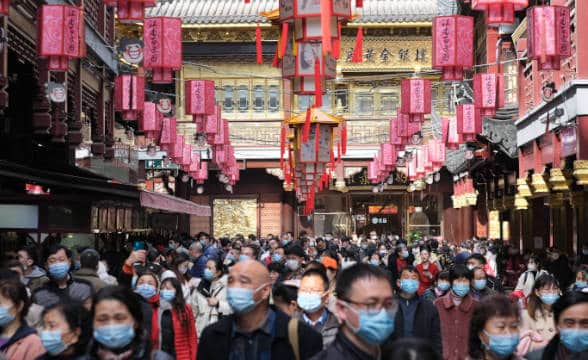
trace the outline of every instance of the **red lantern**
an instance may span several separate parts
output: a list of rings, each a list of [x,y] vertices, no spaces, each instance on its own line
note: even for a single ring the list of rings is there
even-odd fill
[[[439,16],[434,18],[433,23],[433,46],[432,63],[434,69],[442,70],[442,80],[463,80],[463,70],[474,67],[474,18],[467,16],[454,15],[452,16]]]
[[[489,73],[479,73],[474,75],[473,83],[474,85],[474,93],[475,107],[480,112],[480,116],[494,116],[498,108],[504,107],[504,88],[503,77],[501,74]]]
[[[5,16],[9,15],[10,4],[10,0],[1,0],[0,3],[0,15],[5,15]]]
[[[423,79],[404,79],[401,83],[401,91],[402,95],[401,110],[402,113],[409,116],[409,122],[423,122],[425,114],[431,114],[431,81]]]
[[[464,141],[476,141],[476,134],[481,133],[482,129],[481,117],[476,116],[476,110],[474,104],[459,104],[456,109],[457,119],[457,132],[462,135]]]
[[[144,78],[136,75],[120,75],[115,78],[114,97],[114,105],[115,111],[121,112],[123,120],[136,120],[139,112],[143,110],[144,98]]]
[[[139,123],[139,130],[145,132],[145,137],[151,139],[155,139],[155,134],[158,130],[157,123],[157,118],[158,118],[157,114],[156,105],[151,102],[145,102],[143,107],[143,111]]]
[[[471,6],[473,10],[478,10],[486,12],[486,22],[489,24],[512,24],[514,21],[514,12],[522,10],[528,6],[528,0],[472,0],[472,4]]]
[[[313,17],[320,17],[325,7],[324,3],[332,16],[334,16],[345,19],[351,18],[351,1],[345,0],[323,0],[319,1],[303,0],[284,0],[280,2],[280,9],[279,13],[281,22],[290,21],[297,19]]]
[[[216,105],[215,98],[215,85],[214,81],[206,80],[189,80],[185,82],[185,113],[193,115],[195,123],[202,121],[205,116],[214,114]]]
[[[153,74],[152,82],[157,84],[160,83],[172,83],[172,71],[181,69],[182,63],[182,32],[181,27],[182,21],[180,18],[166,17],[153,17],[145,19],[143,31],[144,37],[144,68],[152,70]]]
[[[169,151],[175,142],[177,135],[176,120],[175,116],[170,118],[163,118],[162,125],[160,140],[160,145],[163,150]]]
[[[174,145],[170,152],[169,156],[173,158],[174,162],[178,163],[177,164],[181,163],[181,159],[183,156],[184,141],[184,137],[180,135],[176,135],[176,139],[173,145]]]
[[[69,67],[69,58],[80,58],[85,56],[85,42],[84,17],[83,8],[74,6],[64,5],[42,5],[38,11],[37,30],[38,55],[39,57],[48,59],[48,69],[55,71],[67,71]]]
[[[103,3],[109,6],[117,6],[117,13],[119,21],[124,22],[132,22],[143,21],[144,19],[145,8],[155,6],[156,2],[155,0],[103,0]]]
[[[528,57],[537,60],[539,70],[560,70],[560,59],[571,56],[571,50],[570,9],[565,6],[536,6],[527,9],[527,23]]]
[[[382,160],[387,172],[389,172],[393,170],[395,166],[396,162],[396,150],[394,146],[392,144],[388,143],[383,143],[380,147],[381,156]]]
[[[442,120],[442,126],[443,138],[446,144],[447,148],[453,150],[458,149],[461,142],[461,136],[457,130],[457,117],[443,117]]]
[[[184,143],[181,161],[178,163],[182,166],[183,170],[188,170],[189,166],[190,166],[192,154],[191,145],[188,143]]]

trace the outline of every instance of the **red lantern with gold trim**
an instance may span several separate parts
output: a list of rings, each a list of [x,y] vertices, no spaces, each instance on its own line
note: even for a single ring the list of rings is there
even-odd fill
[[[144,42],[144,59],[143,64],[146,69],[151,69],[153,74],[152,82],[157,84],[164,83],[172,83],[172,72],[180,69],[182,65],[182,34],[181,27],[182,21],[180,18],[168,17],[153,17],[145,19],[143,30]]]
[[[537,60],[538,67],[540,71],[547,70],[559,70],[561,59],[571,56],[571,44],[570,9],[565,6],[535,6],[527,9],[527,30],[528,58]]]
[[[38,57],[44,58],[48,58],[48,69],[54,71],[67,71],[69,67],[69,58],[80,58],[85,56],[85,28],[83,8],[69,5],[43,5],[38,9],[37,30]]]
[[[434,18],[433,23],[433,42],[432,65],[434,69],[442,70],[442,80],[463,80],[463,73],[464,69],[471,69],[474,65],[474,21],[473,17],[457,15],[451,16],[439,16]]]
[[[123,120],[136,120],[139,112],[143,110],[144,100],[144,77],[134,75],[126,74],[124,75],[120,75],[115,78],[114,97],[114,105],[115,111],[121,112]]]

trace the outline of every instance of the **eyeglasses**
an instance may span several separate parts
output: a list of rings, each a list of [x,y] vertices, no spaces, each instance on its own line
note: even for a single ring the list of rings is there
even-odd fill
[[[350,304],[354,305],[365,311],[370,315],[375,315],[384,309],[391,314],[396,313],[398,306],[397,300],[392,299],[388,300],[383,303],[376,303],[378,302],[371,303],[367,303],[357,302],[350,300],[339,299],[346,305],[354,310],[357,310],[350,306]]]

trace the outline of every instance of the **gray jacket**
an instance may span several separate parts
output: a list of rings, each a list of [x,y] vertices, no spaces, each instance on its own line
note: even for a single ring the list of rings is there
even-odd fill
[[[82,280],[76,280],[70,279],[66,288],[60,289],[52,280],[32,293],[32,301],[37,304],[45,308],[61,302],[62,303],[67,303],[72,301],[85,302],[93,296],[94,292],[91,284]]]
[[[339,326],[339,322],[336,316],[331,312],[327,309],[325,309],[327,312],[327,318],[324,324],[310,325],[312,324],[307,323],[307,325],[311,326],[321,334],[323,338],[323,349],[326,349],[335,339],[338,332]],[[302,313],[300,313],[298,317],[302,322],[306,322]]]

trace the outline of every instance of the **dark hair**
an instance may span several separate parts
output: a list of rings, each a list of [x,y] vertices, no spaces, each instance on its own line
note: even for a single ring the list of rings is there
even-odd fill
[[[471,259],[477,260],[483,264],[483,265],[487,263],[487,261],[483,255],[476,253],[475,253],[471,255],[466,259],[466,263]]]
[[[542,263],[541,259],[537,256],[535,255],[531,255],[527,261],[527,264],[531,259],[537,266],[537,270],[543,269],[542,268]]]
[[[316,269],[311,269],[304,272],[301,278],[301,280],[306,277],[309,277],[314,276],[319,277],[323,282],[323,287],[325,291],[327,291],[329,287],[329,281],[325,271],[320,270]]]
[[[9,274],[7,270],[4,278],[0,281],[0,293],[3,297],[8,299],[12,301],[17,308],[22,303],[22,309],[20,315],[21,320],[25,318],[28,312],[31,302],[28,296],[25,285],[24,285],[19,281],[17,273],[11,270]],[[11,277],[11,272],[17,276],[15,277]]]
[[[400,270],[399,274],[399,278],[403,276],[401,275],[406,271],[412,273],[419,274],[416,268],[417,267],[415,267],[411,265],[406,265]]]
[[[484,352],[484,346],[479,337],[479,333],[483,331],[488,320],[494,316],[511,317],[520,318],[519,311],[516,303],[512,302],[509,298],[502,294],[498,294],[482,299],[474,308],[470,322],[469,339],[469,356],[475,359],[483,358]]]
[[[569,291],[562,296],[553,306],[554,318],[556,326],[559,321],[561,315],[563,311],[572,306],[579,304],[588,303],[588,293],[581,291]]]
[[[305,270],[307,272],[313,270],[317,270],[322,272],[326,274],[326,268],[322,263],[315,260],[309,262],[306,267]]]
[[[542,317],[545,317],[545,314],[540,297],[535,294],[535,291],[547,286],[548,287],[555,286],[559,291],[559,285],[557,279],[553,276],[549,274],[543,274],[538,277],[535,281],[533,288],[531,292],[527,298],[527,311],[530,317],[536,322],[536,315],[538,310]]]
[[[97,269],[100,258],[99,254],[96,250],[92,249],[85,249],[81,254],[80,258],[80,262],[81,268]]]
[[[214,258],[209,258],[207,262],[209,261],[213,261],[215,264],[216,269],[221,272],[221,276],[226,273],[226,267],[220,257],[216,257]]]
[[[254,259],[252,260],[256,260],[259,258],[259,254],[260,250],[259,247],[253,244],[242,245],[241,249],[245,248],[249,248],[252,249],[254,255]]]
[[[276,272],[280,274],[282,274],[284,271],[284,265],[280,262],[272,262],[267,265],[268,272]]]
[[[450,268],[449,275],[450,283],[453,283],[454,280],[464,277],[471,281],[473,277],[473,276],[472,272],[468,270],[466,266],[462,264],[457,264]]]
[[[70,249],[62,245],[58,244],[53,244],[46,249],[44,258],[46,263],[48,260],[49,256],[53,255],[60,251],[60,250],[64,250],[65,253],[67,258],[70,259],[72,258],[72,253]]]
[[[430,342],[419,338],[402,338],[395,341],[389,346],[391,348],[383,350],[382,360],[441,360],[441,356],[433,347]]]
[[[139,274],[138,273],[137,280],[137,284],[139,280],[139,279],[144,276],[150,276],[155,279],[156,284],[160,285],[160,278],[155,274],[151,272],[147,271],[146,271]]]
[[[71,331],[80,330],[77,343],[73,344],[74,354],[81,354],[85,352],[89,343],[92,338],[92,323],[90,320],[90,312],[84,307],[82,303],[73,301],[73,302],[58,303],[44,309],[42,313],[42,318],[44,318],[47,313],[51,311],[57,311],[64,317]]]
[[[382,280],[389,282],[389,278],[386,272],[379,267],[363,263],[359,263],[347,268],[340,273],[336,283],[336,293],[338,298],[345,301],[349,301],[350,297],[350,291],[356,281],[370,278]]]
[[[162,281],[160,288],[163,288],[164,284],[169,283],[174,287],[176,294],[174,298],[171,303],[172,307],[176,312],[183,328],[187,329],[189,325],[188,322],[188,316],[186,308],[186,304],[183,293],[182,287],[180,282],[177,278],[171,277]]]
[[[108,300],[115,300],[123,304],[127,309],[135,321],[135,327],[136,333],[133,342],[136,345],[142,340],[143,336],[143,308],[139,296],[130,289],[123,286],[108,286],[101,289],[93,298],[91,312],[93,318],[96,312],[96,307],[100,302]]]
[[[288,304],[297,299],[297,288],[293,286],[287,285],[283,283],[276,283],[273,287],[272,292],[274,303],[277,299],[284,302]]]
[[[33,264],[37,264],[38,262],[38,251],[36,247],[32,246],[25,246],[20,248],[19,248],[17,252],[23,251],[27,253],[28,257],[33,260]]]
[[[436,279],[437,283],[439,280],[445,280],[449,281],[450,278],[449,273],[447,270],[445,270],[437,273]]]

